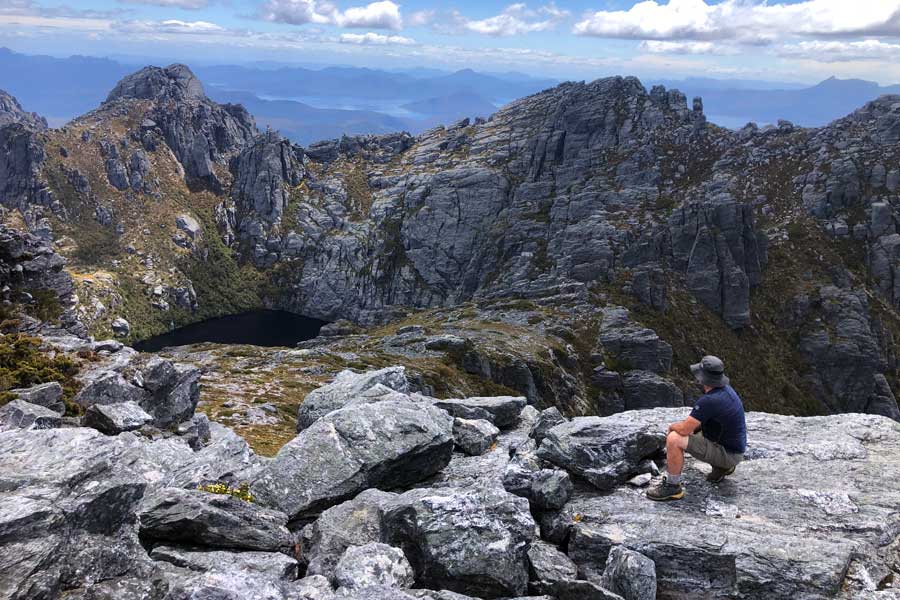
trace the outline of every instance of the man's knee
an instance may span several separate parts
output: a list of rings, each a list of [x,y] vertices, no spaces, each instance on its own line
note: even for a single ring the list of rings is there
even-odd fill
[[[686,449],[688,440],[687,436],[683,436],[678,433],[674,431],[670,431],[667,436],[666,441],[667,448],[676,448],[682,450]]]

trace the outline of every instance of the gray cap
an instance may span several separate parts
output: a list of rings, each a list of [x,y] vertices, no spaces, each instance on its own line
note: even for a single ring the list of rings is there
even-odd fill
[[[714,388],[727,386],[729,383],[729,379],[724,373],[724,364],[722,360],[715,356],[708,355],[703,357],[699,363],[690,366],[691,371],[699,383]]]

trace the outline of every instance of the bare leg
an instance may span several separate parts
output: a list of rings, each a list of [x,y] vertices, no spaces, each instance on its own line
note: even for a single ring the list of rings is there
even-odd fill
[[[666,441],[667,454],[666,465],[667,474],[677,476],[681,475],[684,462],[684,452],[687,447],[689,437],[681,435],[674,431],[670,431],[667,436]]]

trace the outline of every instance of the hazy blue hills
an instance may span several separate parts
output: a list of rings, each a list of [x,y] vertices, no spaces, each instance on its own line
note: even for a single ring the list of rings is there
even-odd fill
[[[488,73],[466,69],[454,72],[418,67],[385,70],[345,66],[293,65],[265,62],[240,65],[196,66],[188,63],[204,83],[208,95],[219,102],[239,102],[245,105],[263,127],[271,126],[301,145],[346,134],[382,133],[401,130],[417,133],[439,124],[451,123],[465,117],[485,117],[507,102],[557,85],[557,80],[515,72]],[[820,126],[845,115],[880,95],[900,92],[900,86],[881,86],[870,81],[828,79],[812,87],[795,83],[752,80],[720,80],[699,77],[676,81],[645,80],[647,86],[659,83],[680,89],[690,97],[702,96],[709,120],[727,127],[739,127],[751,120],[763,125],[785,119],[804,126]],[[25,108],[45,116],[53,127],[98,106],[118,80],[137,69],[134,60],[74,56],[66,58],[26,55],[0,47],[0,88],[17,97]]]

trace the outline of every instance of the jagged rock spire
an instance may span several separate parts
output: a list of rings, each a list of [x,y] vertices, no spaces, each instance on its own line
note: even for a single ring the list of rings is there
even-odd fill
[[[166,99],[185,100],[206,98],[201,82],[185,64],[174,64],[164,68],[152,66],[146,67],[137,72],[127,76],[120,81],[107,97],[107,102],[123,99],[144,99],[151,100]]]

